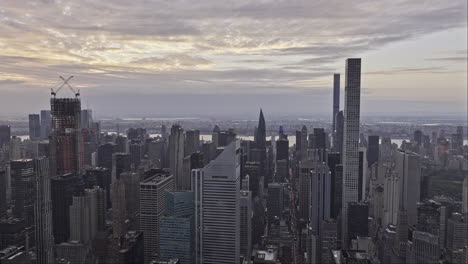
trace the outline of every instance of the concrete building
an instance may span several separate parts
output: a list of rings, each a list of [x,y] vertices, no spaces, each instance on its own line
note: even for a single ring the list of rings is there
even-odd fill
[[[240,193],[240,255],[246,259],[250,259],[251,255],[252,245],[252,226],[253,208],[252,193],[247,190],[241,190]]]
[[[147,263],[158,258],[160,253],[159,249],[160,229],[159,230],[161,216],[163,216],[166,206],[166,202],[164,198],[165,192],[174,190],[174,178],[172,175],[156,174],[140,183],[140,226],[144,239],[144,249],[145,263]]]
[[[184,144],[185,140],[184,135],[184,131],[181,126],[177,125],[173,125],[171,129],[171,133],[169,139],[169,159],[171,172],[174,176],[175,186],[176,190],[190,190],[190,178],[184,178],[183,167],[183,160],[185,156],[184,153]]]

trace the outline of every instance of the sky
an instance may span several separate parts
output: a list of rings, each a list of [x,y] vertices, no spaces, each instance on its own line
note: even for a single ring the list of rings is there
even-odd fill
[[[467,115],[467,0],[442,1],[438,0],[358,0],[354,1],[320,0],[238,0],[234,1],[204,0],[0,0],[0,115],[26,114],[49,108],[50,88],[56,89],[61,83],[59,76],[75,76],[69,83],[76,89],[80,89],[83,107],[92,108],[95,114],[105,117],[120,116],[179,116],[218,115],[233,116],[257,113],[260,106],[269,114],[326,115],[331,114],[333,73],[342,73],[342,98],[344,93],[345,58],[362,57],[362,87],[361,110],[364,115],[421,115],[442,114]],[[65,97],[73,95],[65,86],[57,95]]]

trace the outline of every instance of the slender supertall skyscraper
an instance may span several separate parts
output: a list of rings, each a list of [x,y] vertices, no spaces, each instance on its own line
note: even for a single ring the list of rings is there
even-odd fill
[[[36,263],[43,264],[51,263],[54,261],[53,250],[54,242],[53,238],[52,221],[51,183],[48,158],[39,158],[34,161],[36,196],[34,208],[35,231],[36,249],[37,259]]]
[[[332,129],[333,143],[335,142],[334,137],[335,139],[336,121],[336,115],[337,115],[339,111],[340,99],[340,74],[336,73],[332,76],[334,77],[333,86],[333,108],[332,125]],[[332,147],[336,148],[335,146]]]
[[[258,123],[257,132],[255,136],[255,141],[257,150],[258,149],[266,149],[266,128],[265,121],[262,109],[260,109],[259,121]]]
[[[344,127],[343,161],[343,172],[342,223],[343,242],[348,241],[347,235],[348,233],[348,204],[354,202],[358,202],[359,176],[359,134],[360,112],[361,75],[361,58],[351,58],[346,60],[345,87]]]
[[[78,173],[81,171],[84,158],[84,149],[80,126],[81,118],[81,103],[79,98],[55,98],[55,95],[51,100],[51,113],[52,117],[50,150],[53,168],[51,168],[52,175],[60,175],[68,173]]]

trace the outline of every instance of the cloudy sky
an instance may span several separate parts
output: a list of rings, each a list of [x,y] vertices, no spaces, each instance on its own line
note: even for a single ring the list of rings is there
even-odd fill
[[[260,106],[272,114],[328,114],[331,110],[332,73],[344,73],[344,62],[347,57],[362,57],[362,110],[364,114],[408,114],[465,113],[467,100],[467,0],[440,1],[408,0],[369,1],[305,0],[238,0],[234,1],[198,0],[0,0],[0,113],[7,115],[27,113],[49,108],[50,88],[60,84],[58,76],[75,76],[70,84],[81,90],[83,104],[102,116],[150,116],[237,115],[256,112]],[[69,96],[70,92],[65,89],[59,95]]]

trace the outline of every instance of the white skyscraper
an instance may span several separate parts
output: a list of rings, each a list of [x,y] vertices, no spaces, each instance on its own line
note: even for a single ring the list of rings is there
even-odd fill
[[[346,60],[345,85],[344,129],[343,158],[343,175],[342,220],[342,227],[343,245],[347,246],[347,240],[348,232],[347,228],[348,224],[348,204],[351,202],[358,202],[359,174],[359,135],[360,113],[361,74],[361,58],[351,58]]]
[[[50,188],[51,186],[50,179],[49,160],[46,158],[39,158],[34,161],[34,165],[36,185],[36,197],[34,209],[35,231],[37,262],[37,264],[43,264],[52,263],[54,259],[53,250],[54,243],[52,229],[52,209]]]
[[[209,163],[205,168],[192,171],[192,188],[195,194],[196,232],[195,242],[196,262],[205,264],[216,263],[238,263],[240,254],[240,146],[240,142],[236,140],[224,148],[217,158]]]

